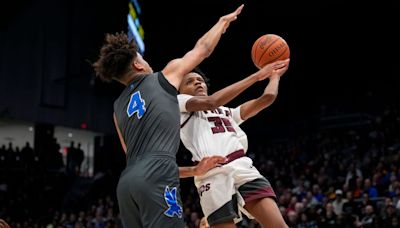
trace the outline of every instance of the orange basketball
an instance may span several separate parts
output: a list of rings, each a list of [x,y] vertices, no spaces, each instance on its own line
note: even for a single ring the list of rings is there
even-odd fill
[[[282,60],[286,59],[290,57],[290,50],[288,45],[285,40],[281,37],[277,35],[273,34],[265,34],[257,39],[253,44],[251,54],[252,60],[259,69],[268,64],[278,60]]]

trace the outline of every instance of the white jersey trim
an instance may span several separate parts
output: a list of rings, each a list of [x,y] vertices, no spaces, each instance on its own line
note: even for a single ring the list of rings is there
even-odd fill
[[[179,105],[180,112],[184,112],[182,113],[188,112],[186,108],[186,104],[188,100],[190,100],[193,96],[185,94],[179,94],[177,97]]]
[[[230,111],[231,110],[233,120],[239,125],[245,121],[241,118],[241,115],[240,110],[241,106],[239,106],[233,109],[231,107]]]

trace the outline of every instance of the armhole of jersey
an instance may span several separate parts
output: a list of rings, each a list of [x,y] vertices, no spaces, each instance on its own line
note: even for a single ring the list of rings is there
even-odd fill
[[[171,84],[169,82],[162,73],[163,72],[159,72],[158,76],[158,80],[162,88],[167,92],[173,96],[177,96],[178,94],[178,92],[175,87]]]
[[[115,112],[114,110],[113,116],[114,114],[117,122],[117,123],[116,125],[114,120],[113,119],[114,125],[114,126],[118,128],[119,129],[115,129],[121,133],[121,136],[126,146],[125,138],[125,134],[126,126],[125,126],[124,130],[122,125],[121,127],[121,122],[123,122],[119,120],[116,113]],[[118,137],[119,139],[119,135],[118,133]]]
[[[191,112],[190,116],[181,124],[181,128],[183,128],[192,116],[193,116],[194,112]]]
[[[117,108],[117,103],[119,100],[119,98],[115,100],[113,106],[113,118],[114,126],[119,128],[119,131],[120,129],[122,136],[123,134],[120,124],[120,120],[119,122],[116,112]],[[115,123],[114,118],[114,114],[117,121],[117,126]]]
[[[242,119],[241,115],[240,106],[236,107],[238,108],[234,108],[239,110],[239,112],[237,117],[238,119],[235,118],[233,113],[233,109],[231,108],[229,108],[230,112],[232,116],[232,119],[239,125],[241,125],[245,120]]]

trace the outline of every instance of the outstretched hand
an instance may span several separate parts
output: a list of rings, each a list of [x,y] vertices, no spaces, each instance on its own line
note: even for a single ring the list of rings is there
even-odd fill
[[[242,4],[242,5],[238,7],[235,11],[231,13],[221,17],[220,20],[224,22],[225,22],[224,29],[223,28],[223,33],[227,32],[226,31],[226,30],[230,24],[230,22],[234,21],[238,18],[237,17],[241,12],[244,6],[244,4]]]
[[[213,156],[211,157],[205,157],[196,165],[195,170],[195,176],[200,176],[205,174],[210,170],[216,167],[222,166],[220,165],[225,162],[226,162],[227,158],[220,156]]]
[[[265,80],[265,79],[270,77],[274,74],[279,74],[281,75],[286,72],[287,69],[289,64],[290,59],[285,59],[287,60],[282,60],[276,61],[272,63],[266,65],[262,68],[259,70],[258,79],[260,81]]]

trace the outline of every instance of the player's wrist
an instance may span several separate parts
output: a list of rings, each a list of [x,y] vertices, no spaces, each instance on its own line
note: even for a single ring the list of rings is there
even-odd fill
[[[191,167],[192,170],[192,172],[191,172],[193,176],[198,176],[199,175],[199,171],[198,166],[195,166]]]
[[[259,70],[257,73],[256,71],[256,73],[252,75],[251,79],[253,82],[262,81],[268,77],[268,76],[263,75]]]
[[[269,77],[270,81],[279,81],[281,76],[276,74],[273,74]]]

